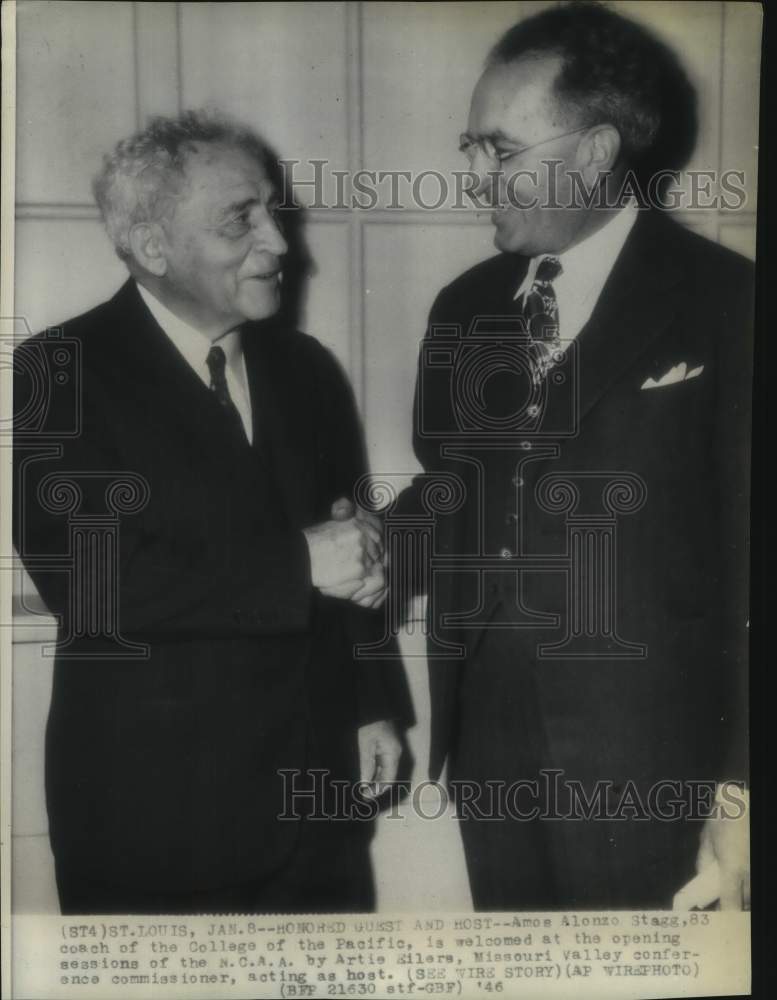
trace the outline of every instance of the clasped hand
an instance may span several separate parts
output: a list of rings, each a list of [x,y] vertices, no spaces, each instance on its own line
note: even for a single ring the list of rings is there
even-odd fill
[[[377,608],[385,601],[386,587],[382,523],[376,516],[360,509],[355,511],[352,503],[345,498],[339,498],[332,506],[332,519],[304,530],[310,555],[311,577],[313,585],[326,595],[352,601],[362,607]]]

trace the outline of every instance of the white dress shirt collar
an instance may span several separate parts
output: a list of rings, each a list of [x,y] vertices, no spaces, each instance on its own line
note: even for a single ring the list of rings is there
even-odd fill
[[[174,313],[140,283],[136,283],[141,297],[159,326],[205,385],[210,387],[210,373],[206,360],[212,346],[217,345],[223,349],[226,357],[226,376],[229,392],[242,420],[248,439],[252,440],[252,423],[251,406],[247,375],[239,330],[231,330],[214,342],[200,331],[183,320]]]
[[[204,362],[213,344],[217,343],[225,352],[227,364],[234,368],[239,368],[242,353],[239,330],[230,331],[215,342],[200,331],[183,320],[175,314],[141,284],[137,283],[139,293],[158,324],[192,368],[197,371]]]
[[[602,228],[561,254],[555,255],[561,264],[563,271],[553,282],[559,313],[559,335],[562,340],[571,340],[575,338],[590,317],[607,279],[637,218],[638,210],[636,203],[631,201],[612,217]],[[540,261],[549,254],[543,254],[531,258],[525,277],[513,298],[522,299],[532,286]]]

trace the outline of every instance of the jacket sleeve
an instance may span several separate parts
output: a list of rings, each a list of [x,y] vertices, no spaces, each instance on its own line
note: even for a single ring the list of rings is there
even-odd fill
[[[252,523],[196,545],[149,528],[140,510],[118,513],[118,551],[99,549],[96,540],[83,583],[104,569],[113,589],[107,594],[86,596],[69,569],[74,559],[72,530],[76,519],[83,525],[106,513],[106,483],[133,477],[120,455],[113,413],[97,372],[84,372],[80,394],[44,385],[45,417],[29,430],[30,379],[22,358],[14,370],[14,544],[49,611],[62,617],[62,629],[87,615],[89,600],[110,601],[115,610],[115,624],[121,635],[183,638],[257,635],[304,631],[308,626],[312,591],[307,545],[302,532],[274,535]],[[71,436],[62,429],[72,426],[71,413],[80,412],[80,433]],[[134,476],[139,492],[160,487]],[[68,508],[68,498],[77,498],[75,513]]]
[[[724,309],[718,378],[717,484],[720,518],[720,574],[717,582],[720,595],[721,656],[724,673],[725,707],[722,721],[726,735],[721,780],[748,781],[748,723],[751,548],[750,541],[751,490],[751,457],[754,326],[754,291],[752,270],[748,265]]]
[[[357,693],[359,724],[391,719],[404,728],[414,725],[415,717],[404,668],[396,637],[389,634],[385,605],[379,609],[365,609],[351,602],[338,602],[343,606],[346,634],[353,645],[358,687]],[[354,487],[367,470],[366,456],[360,421],[351,389],[338,364],[323,347],[313,342],[316,356],[317,384],[321,394],[320,446],[326,457],[323,467],[327,470],[326,496],[329,504],[342,496],[354,500]],[[356,646],[378,644],[385,650],[379,659],[359,657]],[[328,511],[322,511],[322,517],[328,517]]]

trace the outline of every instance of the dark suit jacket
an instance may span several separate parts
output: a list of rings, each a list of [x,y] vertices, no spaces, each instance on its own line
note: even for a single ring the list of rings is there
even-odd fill
[[[77,515],[105,513],[105,474],[139,474],[148,486],[148,500],[139,512],[120,516],[116,598],[119,630],[125,640],[148,645],[148,659],[115,659],[103,639],[80,634],[57,659],[47,736],[46,787],[52,844],[57,858],[99,880],[178,891],[233,885],[257,879],[277,868],[293,851],[298,824],[276,820],[284,805],[278,769],[328,768],[336,778],[357,778],[356,726],[385,717],[408,721],[407,693],[398,663],[356,664],[352,644],[380,636],[382,616],[322,596],[312,588],[303,527],[328,519],[332,500],[349,495],[365,464],[357,416],[347,383],[331,355],[313,338],[269,323],[248,325],[242,334],[254,419],[254,445],[236,436],[219,403],[176,351],[129,282],[111,300],[64,325],[63,337],[80,351],[80,378],[44,384],[45,405],[31,435],[28,402],[36,390],[32,359],[48,338],[43,333],[16,352],[16,545],[49,609],[63,617],[62,635],[78,609],[68,574],[51,570],[52,559],[68,553],[68,515],[43,509],[38,492],[47,475],[66,473],[84,493]],[[68,437],[73,412],[80,413],[80,432]],[[60,454],[39,451],[46,441]]]
[[[753,278],[750,262],[653,212],[641,212],[613,269],[590,319],[577,338],[575,425],[570,436],[546,435],[559,448],[556,457],[541,457],[542,438],[534,436],[531,450],[522,450],[522,432],[513,436],[513,474],[521,461],[521,487],[489,482],[487,492],[501,496],[497,520],[483,525],[480,502],[493,520],[495,504],[480,500],[473,466],[441,452],[441,446],[460,448],[488,436],[462,430],[452,415],[453,388],[440,374],[446,360],[422,355],[416,399],[414,449],[426,472],[449,471],[462,477],[468,494],[462,509],[437,516],[437,554],[478,553],[482,527],[493,552],[516,549],[515,503],[520,492],[525,548],[536,553],[564,555],[567,544],[565,516],[539,510],[535,490],[543,474],[561,473],[580,484],[582,473],[629,473],[639,478],[647,491],[641,510],[618,517],[616,607],[620,637],[647,646],[646,658],[631,660],[601,656],[586,660],[536,659],[537,643],[560,640],[565,622],[566,582],[563,572],[524,572],[521,581],[524,607],[561,616],[558,627],[512,631],[517,661],[537,686],[531,711],[542,714],[549,754],[539,763],[563,767],[572,778],[646,782],[661,779],[744,777],[746,763],[747,533]],[[480,619],[488,618],[505,591],[499,586],[479,588],[477,573],[438,573],[433,608],[438,636],[465,645],[465,659],[435,659],[430,662],[433,719],[431,773],[438,775],[447,754],[461,744],[461,678],[483,630],[440,626],[440,616],[481,607]],[[503,254],[479,264],[441,291],[432,309],[424,350],[432,348],[432,328],[446,327],[465,342],[474,320],[517,313],[513,296],[526,271],[527,258]],[[652,389],[641,388],[683,362],[702,371],[695,378]],[[480,721],[488,740],[520,746],[520,731],[502,728],[484,714]],[[567,401],[548,407],[549,426],[564,427]],[[482,452],[484,475],[498,478],[505,471]],[[402,497],[401,509],[409,513],[418,494],[417,486]],[[469,759],[460,765],[477,773],[479,761]]]

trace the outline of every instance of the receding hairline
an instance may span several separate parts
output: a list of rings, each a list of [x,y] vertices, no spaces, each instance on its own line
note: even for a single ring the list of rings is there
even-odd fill
[[[581,117],[581,112],[575,101],[558,88],[566,61],[565,53],[561,48],[545,49],[532,48],[509,57],[490,55],[486,62],[478,84],[490,74],[507,71],[525,65],[531,69],[531,65],[543,61],[548,65],[547,89],[542,101],[547,103],[549,110],[561,115],[567,121]]]

